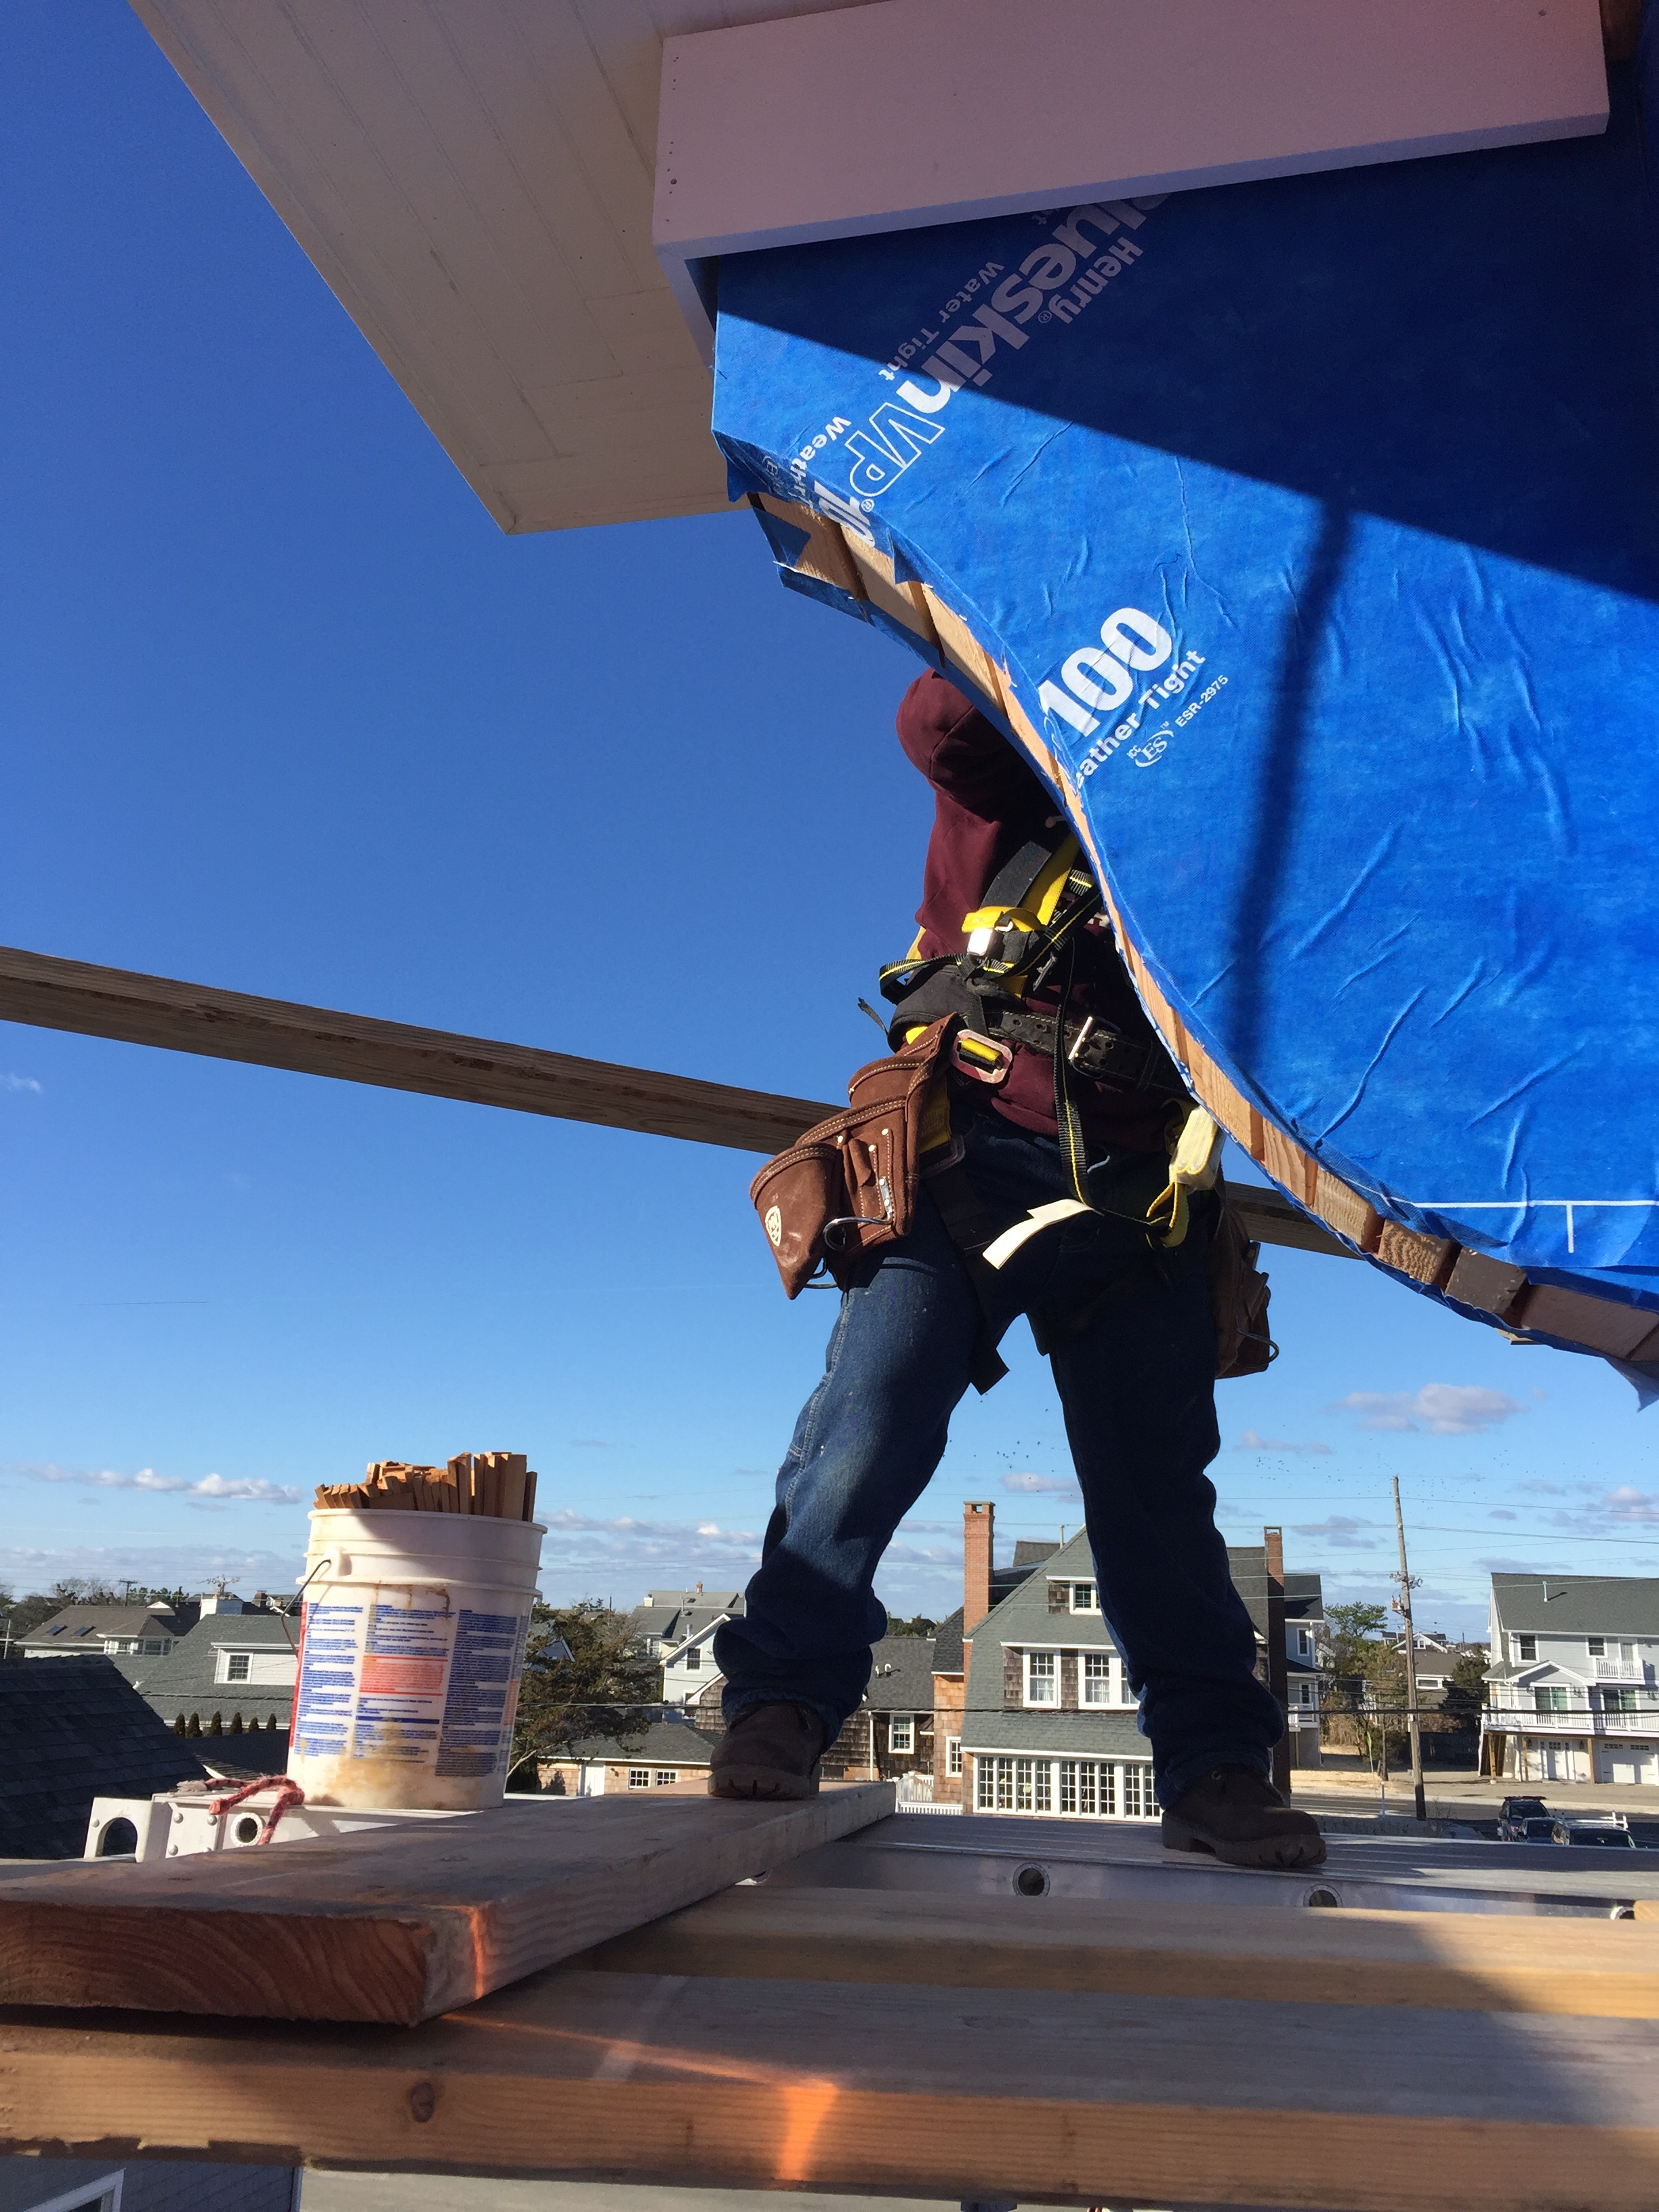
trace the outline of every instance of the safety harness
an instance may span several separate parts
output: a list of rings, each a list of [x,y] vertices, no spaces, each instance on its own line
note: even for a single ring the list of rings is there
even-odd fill
[[[1006,1080],[1018,1044],[1052,1056],[1056,1126],[1074,1195],[1038,1207],[995,1236],[951,1142],[948,1089],[942,1082],[933,1103],[938,1123],[925,1134],[922,1175],[987,1305],[985,1270],[998,1271],[1033,1235],[1078,1214],[1115,1212],[1091,1196],[1085,1139],[1071,1085],[1077,1078],[1105,1080],[1169,1102],[1171,1109],[1170,1179],[1144,1215],[1117,1215],[1144,1229],[1152,1258],[1183,1242],[1188,1224],[1188,1193],[1213,1185],[1221,1134],[1207,1113],[1194,1104],[1180,1072],[1155,1036],[1138,1040],[1097,1017],[1069,1017],[1080,931],[1102,911],[1101,896],[1075,837],[1057,821],[1021,847],[996,874],[978,908],[963,918],[964,951],[926,960],[919,958],[920,935],[904,959],[884,965],[878,977],[882,994],[896,1010],[886,1030],[893,1050],[944,1015],[958,1017],[947,1066],[956,1077],[995,1088]],[[1027,1000],[1053,980],[1059,998],[1053,1015],[1031,1012]],[[1006,1371],[994,1348],[982,1343],[975,1364]]]

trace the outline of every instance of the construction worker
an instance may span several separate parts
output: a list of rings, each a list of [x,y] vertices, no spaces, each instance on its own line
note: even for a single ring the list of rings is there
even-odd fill
[[[712,1792],[744,1798],[798,1798],[816,1792],[822,1753],[860,1702],[886,1619],[872,1583],[888,1543],[940,1462],[953,1410],[972,1381],[985,1389],[1002,1370],[994,1346],[1021,1312],[1051,1363],[1085,1505],[1102,1611],[1124,1660],[1151,1744],[1165,1843],[1250,1865],[1314,1865],[1325,1855],[1315,1822],[1287,1807],[1268,1779],[1284,1718],[1257,1674],[1254,1626],[1231,1582],[1206,1468],[1219,1447],[1212,1394],[1217,1351],[1206,1266],[1217,1200],[1196,1196],[1184,1236],[1171,1249],[1149,1226],[1190,1101],[1139,1005],[1084,863],[1049,793],[1011,743],[949,681],[930,672],[910,685],[896,718],[901,744],[936,793],[916,945],[883,983],[896,1002],[895,1044],[952,1006],[968,1018],[933,1109],[944,1118],[908,1235],[865,1254],[845,1287],[821,1380],[798,1419],[743,1616],[723,1624],[714,1644],[728,1729],[713,1758]],[[999,999],[974,950],[999,943],[994,924],[1046,879],[1051,951],[1014,1000]],[[1018,1227],[1024,1238],[1000,1268],[981,1257],[998,1233]],[[1032,1223],[1032,1211],[1082,1191],[1063,1218]]]

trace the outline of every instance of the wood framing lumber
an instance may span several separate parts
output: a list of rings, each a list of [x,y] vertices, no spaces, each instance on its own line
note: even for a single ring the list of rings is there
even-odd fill
[[[767,1153],[781,1150],[836,1108],[813,1102],[278,1000],[0,947],[0,1018],[477,1103]]]
[[[460,1035],[0,947],[0,1020],[3,1020],[762,1153],[780,1152],[840,1106]],[[1351,1257],[1348,1249],[1273,1190],[1251,1186],[1229,1187],[1250,1235],[1262,1242]]]
[[[514,1805],[455,1820],[410,1820],[340,1838],[120,1867],[80,1862],[21,1881],[0,1875],[0,2003],[212,2013],[216,2015],[412,2024],[478,1997],[638,1923],[745,1879],[891,1813],[892,1784],[834,1785],[801,1803],[747,1804],[704,1798],[599,1798]]]
[[[1464,2011],[1542,2013],[1659,2020],[1659,1929],[1573,1917],[1084,1902],[839,1890],[742,1888],[727,1892],[611,1941],[575,1964],[622,1972],[963,1988],[1109,1992],[1136,1996]]]
[[[1094,1994],[639,1975],[554,1968],[447,2017],[407,2030],[15,2012],[0,2018],[0,2150],[176,2158],[717,2185],[1085,2203],[1310,2205],[1356,2212],[1650,2212],[1659,2191],[1659,2033],[1650,2021]]]

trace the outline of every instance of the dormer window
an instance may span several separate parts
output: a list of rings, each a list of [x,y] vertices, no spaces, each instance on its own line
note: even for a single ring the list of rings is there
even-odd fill
[[[1025,1654],[1025,1704],[1031,1706],[1054,1706],[1058,1705],[1058,1655],[1053,1651],[1035,1651]]]
[[[1097,1585],[1092,1581],[1072,1583],[1070,1609],[1074,1613],[1098,1613],[1099,1608]]]
[[[251,1655],[246,1652],[234,1652],[228,1655],[225,1680],[234,1682],[246,1681],[250,1679]]]

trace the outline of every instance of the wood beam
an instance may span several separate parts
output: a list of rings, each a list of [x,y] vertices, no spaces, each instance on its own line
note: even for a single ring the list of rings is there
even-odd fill
[[[555,1969],[437,2021],[398,2031],[18,2009],[0,2017],[0,2149],[61,2156],[179,2158],[687,2185],[1086,2203],[1320,2206],[1345,2212],[1650,2212],[1659,2193],[1659,2033],[1650,2021],[1059,1990],[696,1978]]]
[[[0,1019],[763,1154],[781,1151],[815,1123],[842,1109],[836,1104],[733,1086],[64,959],[0,946]],[[1230,1186],[1248,1233],[1264,1243],[1346,1257],[1356,1255],[1273,1189]]]
[[[410,2025],[476,1999],[638,1924],[852,1832],[893,1812],[892,1784],[833,1784],[799,1803],[741,1803],[704,1797],[613,1797],[514,1803],[460,1820],[409,1820],[352,1835],[118,1867],[94,1860],[0,1879],[0,2000],[18,2004]]]
[[[823,1103],[190,983],[0,947],[0,1019],[501,1108],[765,1153],[779,1151],[837,1108]]]
[[[1659,2019],[1659,1926],[1530,1916],[1097,1901],[949,1896],[817,1888],[737,1888],[628,1933],[572,1964],[628,1973],[959,1988],[1082,1991],[1171,1998]]]

